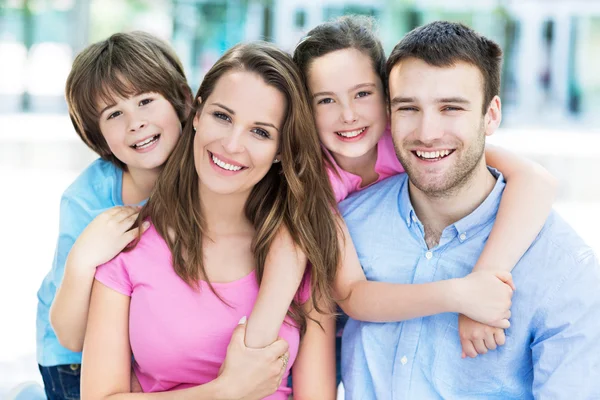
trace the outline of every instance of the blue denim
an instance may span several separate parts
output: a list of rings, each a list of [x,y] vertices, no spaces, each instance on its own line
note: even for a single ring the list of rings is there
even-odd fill
[[[81,364],[68,364],[48,367],[38,365],[43,379],[45,392],[48,400],[80,400],[80,388],[81,368]]]

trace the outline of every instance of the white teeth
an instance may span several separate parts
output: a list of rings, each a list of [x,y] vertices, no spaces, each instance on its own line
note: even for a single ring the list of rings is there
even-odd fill
[[[441,150],[443,151],[426,152],[420,151],[416,151],[417,156],[421,158],[428,159],[435,159],[448,156],[450,154],[450,150]]]
[[[366,128],[366,127],[354,131],[346,132],[335,132],[339,135],[348,138],[352,138],[357,136],[361,134]]]
[[[155,135],[155,136],[149,138],[141,142],[132,145],[133,148],[139,149],[145,147],[150,144],[156,141],[157,140],[159,135]]]
[[[220,167],[227,170],[234,171],[238,171],[242,169],[242,167],[238,166],[234,166],[224,162],[223,161],[219,159],[213,154],[212,157],[213,162],[219,166]]]

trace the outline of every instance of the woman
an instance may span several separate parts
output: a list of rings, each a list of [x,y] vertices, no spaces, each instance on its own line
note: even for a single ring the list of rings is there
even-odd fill
[[[82,376],[82,397],[87,398],[244,398],[286,399],[292,390],[284,384],[293,363],[294,398],[335,398],[334,319],[318,312],[331,310],[331,287],[339,258],[333,196],[322,167],[319,144],[306,94],[299,73],[288,55],[269,44],[255,43],[236,46],[223,55],[205,76],[182,135],[138,221],[150,220],[151,225],[131,251],[123,253],[97,269],[86,332]],[[279,341],[264,349],[248,349],[243,342],[243,328],[233,329],[250,313],[255,302],[267,254],[279,231],[286,231],[312,264],[278,335],[289,344],[289,354],[283,354],[286,346]],[[129,394],[132,353],[135,359],[133,368],[144,392],[171,392],[160,395]]]

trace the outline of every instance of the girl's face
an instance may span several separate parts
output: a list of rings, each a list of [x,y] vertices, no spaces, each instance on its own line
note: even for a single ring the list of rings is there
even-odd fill
[[[320,140],[336,159],[339,157],[352,159],[362,157],[375,147],[388,124],[384,88],[370,58],[359,50],[350,48],[329,53],[314,60],[308,69],[308,82],[315,113],[315,118]]]
[[[98,107],[100,111],[99,127],[112,153],[122,162],[127,165],[128,170],[146,170],[158,168],[163,165],[174,148],[180,136],[181,130],[181,125],[178,115],[171,103],[159,93],[144,93],[128,98],[114,97],[114,104],[107,104],[100,100]]]
[[[218,194],[248,193],[267,173],[277,157],[286,106],[286,100],[283,94],[272,86],[267,85],[259,75],[245,71],[231,71],[223,75],[217,82],[210,96],[202,101],[201,110],[196,113],[193,123],[197,132],[194,139],[194,162],[200,181],[200,186]]]

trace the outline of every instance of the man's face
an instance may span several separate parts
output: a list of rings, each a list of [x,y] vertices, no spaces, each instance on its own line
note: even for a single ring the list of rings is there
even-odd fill
[[[397,64],[390,73],[389,84],[391,107],[391,128],[397,155],[408,174],[411,182],[415,187],[430,196],[443,197],[454,193],[468,182],[478,166],[482,166],[485,141],[485,136],[493,133],[498,122],[500,102],[496,96],[486,114],[482,116],[483,92],[483,77],[478,68],[468,63],[458,62],[452,67],[436,67],[416,58],[408,58]]]

